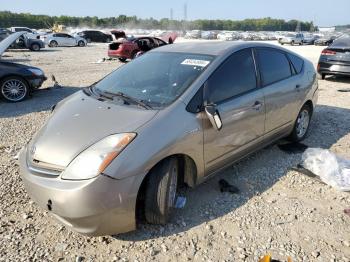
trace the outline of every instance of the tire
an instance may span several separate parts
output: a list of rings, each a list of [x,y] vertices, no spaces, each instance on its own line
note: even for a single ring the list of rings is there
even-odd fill
[[[57,47],[58,45],[57,41],[54,41],[54,40],[50,42],[49,46],[52,47]]]
[[[81,40],[78,42],[78,46],[80,47],[84,47],[85,46],[85,42]]]
[[[293,42],[292,40],[291,45],[294,46],[294,41]]]
[[[317,74],[317,79],[322,80],[320,79],[325,80],[326,75],[324,74]]]
[[[131,59],[135,59],[138,53],[138,51],[134,51],[131,56]]]
[[[126,63],[127,58],[123,57],[119,57],[118,59],[119,61],[124,63],[125,61]]]
[[[170,158],[163,161],[150,172],[147,184],[145,196],[145,218],[148,223],[153,224],[161,224],[163,225],[167,223],[172,212],[173,207],[175,203],[178,180],[178,160],[175,158]]]
[[[291,141],[296,142],[302,141],[306,136],[309,130],[311,118],[312,116],[312,110],[309,105],[305,104],[304,104],[299,113],[294,125],[293,130],[289,137],[287,138]]]
[[[40,51],[41,48],[39,44],[33,43],[30,47],[31,50],[34,51]]]
[[[23,78],[15,76],[9,76],[11,77],[7,77],[0,81],[0,93],[3,98],[8,102],[12,102],[13,103],[22,101],[28,97],[29,93],[29,88],[28,84]]]

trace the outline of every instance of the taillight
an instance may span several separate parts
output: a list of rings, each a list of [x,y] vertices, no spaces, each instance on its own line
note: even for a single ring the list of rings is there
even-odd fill
[[[336,55],[336,52],[331,50],[325,49],[324,49],[321,54],[324,55]]]

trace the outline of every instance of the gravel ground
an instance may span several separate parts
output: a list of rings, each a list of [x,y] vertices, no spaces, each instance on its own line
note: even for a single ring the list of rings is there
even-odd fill
[[[23,187],[15,157],[20,148],[27,143],[48,117],[50,107],[58,101],[82,87],[94,82],[120,65],[118,61],[108,61],[98,64],[94,63],[106,56],[106,45],[91,45],[85,48],[63,48],[47,49],[38,53],[18,51],[6,53],[6,59],[41,67],[49,77],[52,73],[63,87],[62,89],[43,90],[54,85],[50,79],[45,83],[42,90],[34,93],[33,97],[21,103],[11,104],[0,101],[0,261],[187,261],[257,261],[262,254],[271,253],[275,259],[285,260],[288,255],[295,261],[350,261],[350,217],[344,214],[343,210],[350,207],[349,195],[289,169],[301,161],[301,154],[288,154],[279,150],[278,146],[271,146],[260,151],[227,169],[217,176],[194,189],[186,189],[187,205],[177,211],[169,224],[165,226],[140,225],[137,231],[121,235],[93,238],[85,237],[71,231],[59,224],[45,211],[40,209],[30,200]],[[308,146],[325,148],[350,159],[350,93],[341,93],[336,90],[343,88],[350,88],[350,78],[333,78],[319,81],[320,91],[319,101],[312,123],[311,131],[305,142]],[[312,60],[316,64],[322,47],[306,46],[294,46],[289,48]],[[221,193],[217,182],[221,177],[240,188],[240,194]]]

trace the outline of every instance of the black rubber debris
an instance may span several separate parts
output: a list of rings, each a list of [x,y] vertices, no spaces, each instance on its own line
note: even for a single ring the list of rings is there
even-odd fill
[[[297,143],[292,143],[280,144],[278,145],[279,149],[287,153],[292,154],[303,153],[308,147],[308,146],[302,143],[301,143],[295,142]]]
[[[297,167],[292,167],[291,170],[293,170],[305,175],[316,180],[321,183],[326,184],[319,178],[320,177],[316,175],[309,170],[303,167],[303,165],[299,164],[298,163]]]
[[[338,89],[338,92],[350,92],[350,89]]]
[[[225,180],[224,179],[220,179],[218,183],[219,183],[221,193],[222,192],[228,192],[233,194],[238,193],[240,192],[238,188],[230,184]]]

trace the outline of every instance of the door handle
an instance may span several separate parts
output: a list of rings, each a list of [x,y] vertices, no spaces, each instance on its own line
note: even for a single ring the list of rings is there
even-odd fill
[[[259,111],[263,104],[259,101],[257,101],[253,104],[252,108],[257,111]]]

